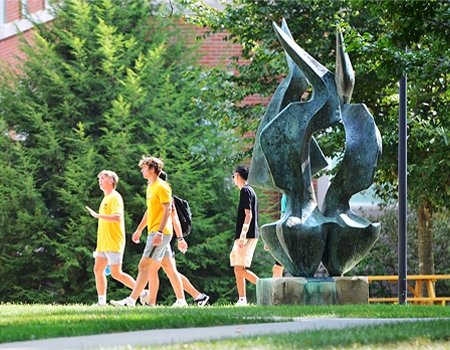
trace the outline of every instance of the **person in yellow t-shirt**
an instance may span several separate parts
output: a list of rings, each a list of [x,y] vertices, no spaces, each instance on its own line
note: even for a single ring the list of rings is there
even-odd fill
[[[148,236],[142,257],[139,263],[138,274],[135,287],[130,296],[122,300],[116,301],[111,300],[111,304],[115,306],[125,306],[134,307],[137,299],[143,291],[148,280],[150,281],[149,300],[151,306],[156,304],[157,293],[156,282],[161,264],[167,250],[170,249],[170,242],[172,238],[172,220],[170,219],[172,195],[172,191],[170,185],[159,177],[164,165],[161,159],[154,157],[143,157],[139,163],[143,177],[148,180],[148,184],[146,196],[147,209],[143,216],[141,221],[132,237],[133,242],[138,243],[143,230],[147,225]],[[187,306],[180,274],[175,270],[165,271],[173,288],[177,299],[172,307],[182,307]]]
[[[184,255],[189,247],[183,236],[183,233],[180,221],[172,198],[170,220],[172,221],[173,231],[173,236],[165,255],[161,262],[161,265],[164,271],[167,275],[175,273],[174,271],[179,273],[181,278],[184,291],[192,296],[196,305],[202,307],[206,305],[211,297],[198,291],[192,284],[188,278],[178,271],[176,264],[174,248],[176,240],[179,249]],[[140,298],[141,305],[151,305],[149,298],[148,290],[144,290]],[[149,285],[149,289],[153,287],[157,292],[159,288],[159,278],[157,274],[155,279]],[[159,176],[162,180],[167,181],[168,174],[162,170]]]
[[[115,172],[107,170],[102,170],[98,175],[99,186],[104,194],[98,213],[92,209],[86,206],[86,208],[93,217],[98,219],[97,240],[97,246],[94,255],[95,258],[94,271],[98,300],[97,306],[106,306],[106,300],[107,280],[104,272],[108,265],[111,272],[111,276],[131,289],[135,287],[135,280],[128,274],[122,271],[123,254],[125,245],[124,206],[122,196],[116,191],[116,187],[119,180],[118,176]]]

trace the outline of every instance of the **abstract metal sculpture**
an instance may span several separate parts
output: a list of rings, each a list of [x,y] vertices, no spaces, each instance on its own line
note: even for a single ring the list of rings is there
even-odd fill
[[[381,153],[381,137],[372,117],[364,104],[349,104],[354,86],[354,73],[349,58],[344,49],[342,34],[337,33],[336,77],[295,43],[284,19],[281,28],[274,23],[275,31],[285,52],[290,72],[276,90],[267,108],[257,132],[248,182],[257,187],[284,192],[286,196],[286,211],[279,221],[261,226],[261,234],[271,253],[293,276],[312,277],[321,261],[332,276],[342,275],[351,269],[366,255],[377,239],[380,231],[380,224],[371,222],[351,211],[349,201],[352,195],[372,185],[377,161]],[[346,133],[346,147],[341,166],[325,196],[323,207],[319,209],[312,185],[312,175],[329,165],[313,135],[339,122],[343,122]],[[306,102],[299,101],[309,84],[313,87],[312,97]]]

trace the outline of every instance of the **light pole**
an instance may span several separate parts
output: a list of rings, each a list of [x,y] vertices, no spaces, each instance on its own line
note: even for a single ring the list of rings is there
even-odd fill
[[[398,209],[398,300],[399,304],[405,304],[407,295],[407,80],[406,75],[400,79],[399,94],[400,103],[399,108],[399,133],[398,156],[398,198],[399,202]]]

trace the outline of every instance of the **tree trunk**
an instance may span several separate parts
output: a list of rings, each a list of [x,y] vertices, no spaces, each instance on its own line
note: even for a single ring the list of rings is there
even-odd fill
[[[423,200],[420,204],[418,214],[418,245],[419,267],[419,274],[434,274],[433,244],[432,219],[432,208],[431,203],[427,200]]]

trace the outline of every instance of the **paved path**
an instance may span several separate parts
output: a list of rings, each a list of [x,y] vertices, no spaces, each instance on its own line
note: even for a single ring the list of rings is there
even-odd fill
[[[165,329],[129,332],[85,336],[57,338],[41,340],[9,343],[0,344],[0,349],[19,350],[27,349],[32,350],[93,349],[104,349],[131,346],[139,346],[158,345],[229,338],[268,334],[295,332],[323,329],[332,329],[397,322],[405,322],[416,321],[420,319],[371,319],[327,318],[297,318],[292,321],[285,322],[239,325],[198,328],[170,329]]]

